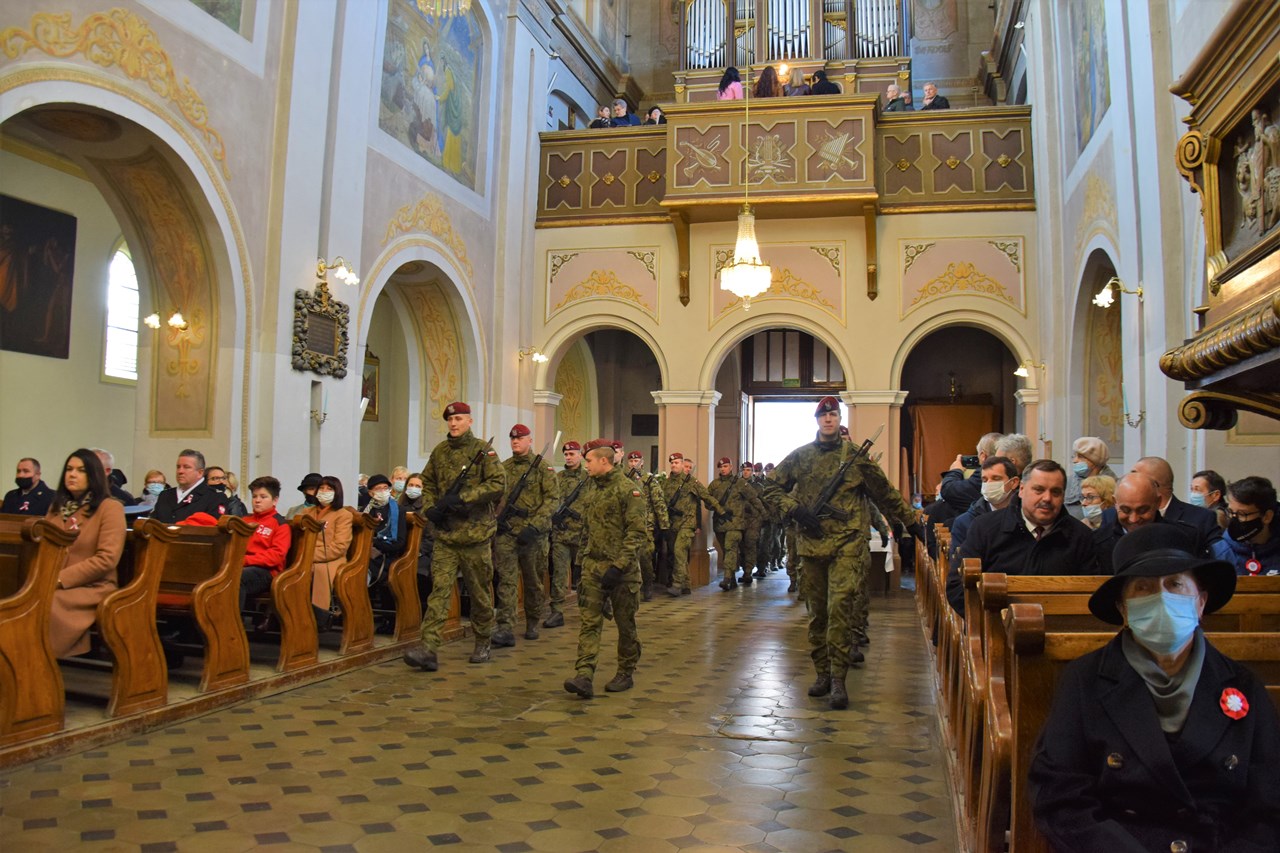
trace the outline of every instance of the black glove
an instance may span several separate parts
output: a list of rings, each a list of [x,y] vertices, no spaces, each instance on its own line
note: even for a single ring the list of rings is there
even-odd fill
[[[807,507],[799,505],[792,512],[791,517],[803,533],[811,538],[817,538],[822,535],[821,520]]]
[[[560,530],[566,529],[567,525],[567,519],[564,514],[557,512],[552,517],[552,524],[555,529]]]
[[[921,541],[925,541],[926,537],[926,532],[922,524],[918,520],[910,525],[906,528],[907,534]]]
[[[732,510],[726,507],[719,515],[722,519],[726,521],[730,521],[734,518],[734,514]]]
[[[424,516],[434,524],[438,526],[442,524],[447,514],[438,505],[434,505],[424,511]]]
[[[542,536],[541,531],[531,525],[526,525],[517,535],[517,542],[522,545],[530,545],[536,542]]]
[[[459,511],[465,504],[457,493],[446,493],[440,499],[437,504],[440,509],[446,513],[454,513]]]
[[[884,531],[879,531],[880,535],[881,543],[882,548],[888,548],[889,538],[888,533]]]
[[[618,587],[623,578],[623,572],[615,566],[611,566],[602,574],[600,583],[602,591],[610,593]]]

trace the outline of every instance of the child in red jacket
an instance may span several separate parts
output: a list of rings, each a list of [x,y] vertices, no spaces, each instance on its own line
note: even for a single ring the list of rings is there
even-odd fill
[[[287,520],[276,512],[281,486],[276,477],[258,477],[249,484],[253,512],[245,520],[258,526],[248,542],[240,585],[239,610],[244,611],[249,597],[269,590],[274,576],[284,569],[291,542],[291,529]]]

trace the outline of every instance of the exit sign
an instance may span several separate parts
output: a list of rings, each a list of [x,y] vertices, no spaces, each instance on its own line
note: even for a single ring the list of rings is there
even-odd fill
[[[799,388],[801,384],[800,378],[784,378],[782,382],[782,386],[788,388]]]

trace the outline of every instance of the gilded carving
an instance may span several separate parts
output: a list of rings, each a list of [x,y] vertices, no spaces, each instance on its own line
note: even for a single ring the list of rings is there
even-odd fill
[[[733,248],[727,249],[716,249],[714,255],[714,270],[713,275],[718,274],[724,266],[730,262],[734,255]]]
[[[826,298],[818,287],[797,277],[790,268],[774,266],[771,287],[759,297],[752,297],[756,301],[771,298],[790,298],[812,304],[833,314],[838,314],[838,308]],[[720,314],[726,313],[742,303],[741,298],[735,298],[721,309]]]
[[[858,163],[846,155],[845,151],[852,136],[850,132],[829,135],[818,147],[816,153],[819,160],[818,167],[834,172],[845,165],[857,169]]]
[[[1257,106],[1251,111],[1252,138],[1240,138],[1235,147],[1235,183],[1242,205],[1239,229],[1260,234],[1272,228],[1280,219],[1280,126],[1270,122],[1266,109]]]
[[[8,58],[15,59],[34,49],[60,59],[80,54],[102,68],[117,68],[130,79],[143,81],[156,94],[174,104],[186,120],[204,139],[225,178],[230,179],[224,143],[220,133],[210,126],[207,108],[201,97],[184,75],[180,80],[166,52],[146,20],[127,9],[115,8],[107,12],[91,14],[73,28],[71,13],[37,13],[31,19],[28,31],[14,26],[0,32],[0,44]]]
[[[466,243],[461,234],[456,231],[451,218],[438,195],[429,192],[416,202],[400,208],[387,226],[382,243],[383,247],[398,235],[413,232],[427,232],[439,238],[452,252],[469,277],[474,275],[473,267],[469,259]]]
[[[911,303],[911,307],[940,296],[959,291],[967,291],[997,297],[1013,305],[1015,301],[1002,284],[981,272],[971,263],[962,261],[949,263],[944,273],[924,284]]]
[[[617,179],[615,175],[610,172],[608,172],[603,175],[601,179],[606,186],[611,186]]]
[[[1273,349],[1280,348],[1280,294],[1276,294],[1251,310],[1216,328],[1208,330],[1192,341],[1165,353],[1160,360],[1161,370],[1172,379],[1184,381],[1200,380]]]
[[[553,314],[572,302],[592,298],[611,298],[633,303],[652,315],[653,309],[644,299],[642,294],[633,287],[619,280],[613,271],[605,270],[595,270],[590,273],[587,279],[571,288],[552,310]]]
[[[554,390],[562,396],[557,411],[557,426],[566,437],[585,436],[589,425],[584,422],[586,387],[585,371],[579,348],[575,345],[561,361],[557,369]]]
[[[1006,168],[1013,161],[1007,154],[1001,153],[996,159],[996,161],[1001,168]]]
[[[936,244],[932,242],[927,243],[915,244],[904,244],[904,260],[903,273],[907,272],[916,260]]]
[[[640,251],[628,250],[627,254],[643,264],[651,276],[656,280],[655,265],[655,253],[652,251]]]
[[[555,253],[550,254],[550,259],[549,282],[553,282],[556,276],[564,264],[577,257],[579,253],[575,252],[561,254]]]
[[[426,380],[427,399],[431,405],[424,414],[423,422],[437,422],[444,407],[461,395],[462,379],[462,358],[455,318],[438,284],[406,288],[413,317],[420,331],[419,340],[422,355],[428,368]]]
[[[562,188],[566,188],[572,183],[571,179],[567,176],[562,176],[556,181]]]
[[[1020,245],[1019,241],[1004,241],[990,240],[989,244],[1007,256],[1012,264],[1019,273],[1021,272]]]
[[[762,134],[756,141],[747,163],[747,180],[762,181],[767,178],[775,180],[785,175],[786,170],[793,165],[779,134]]]
[[[901,158],[893,165],[900,171],[905,172],[911,167],[912,163],[905,158]]]
[[[661,173],[660,173],[655,170],[651,170],[646,176],[647,180],[651,183],[657,183],[662,177]]]
[[[720,156],[717,152],[721,141],[721,137],[714,137],[703,147],[697,146],[686,140],[682,140],[678,145],[692,161],[684,167],[683,171],[685,178],[691,178],[698,169],[706,169],[710,170],[718,168],[720,163]]]
[[[834,271],[838,274],[840,273],[841,259],[841,246],[810,246],[809,248],[830,263]]]
[[[952,155],[946,159],[945,163],[949,169],[953,170],[957,168],[962,161]]]
[[[341,379],[347,375],[347,351],[349,343],[349,306],[331,297],[326,281],[322,278],[316,285],[314,292],[303,289],[295,290],[293,330],[291,349],[293,370],[308,371]]]

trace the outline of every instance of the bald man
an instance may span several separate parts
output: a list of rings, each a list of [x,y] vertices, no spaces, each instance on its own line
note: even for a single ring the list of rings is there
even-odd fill
[[[1162,457],[1148,456],[1138,459],[1131,470],[1149,477],[1157,483],[1160,502],[1159,508],[1161,516],[1170,521],[1179,522],[1194,528],[1198,544],[1205,545],[1216,558],[1229,560],[1230,549],[1222,538],[1222,532],[1212,511],[1193,506],[1178,499],[1173,493],[1174,475],[1171,465]]]
[[[1115,507],[1104,511],[1100,527],[1092,534],[1099,574],[1113,574],[1112,554],[1115,547],[1124,536],[1139,528],[1153,523],[1170,524],[1180,528],[1195,544],[1195,553],[1199,556],[1208,556],[1214,553],[1207,541],[1194,526],[1162,516],[1160,509],[1160,483],[1147,475],[1134,471],[1120,478],[1117,482],[1114,499]]]

